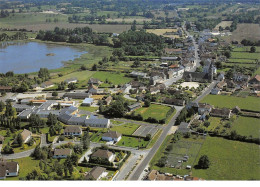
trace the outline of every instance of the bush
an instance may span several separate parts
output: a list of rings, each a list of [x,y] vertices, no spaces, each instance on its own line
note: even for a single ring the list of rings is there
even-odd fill
[[[52,96],[56,96],[54,97],[58,96],[58,92],[52,92]]]
[[[204,169],[205,169],[209,168],[210,164],[210,163],[209,159],[207,155],[202,155],[199,160],[198,164],[199,168]]]
[[[150,141],[151,139],[151,134],[147,134],[144,140],[146,141]]]

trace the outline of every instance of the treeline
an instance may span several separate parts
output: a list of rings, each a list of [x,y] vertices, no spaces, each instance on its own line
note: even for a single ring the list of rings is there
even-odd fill
[[[147,33],[144,31],[129,31],[121,34],[120,34],[118,38],[113,39],[114,45],[115,48],[119,48],[121,47],[123,51],[117,53],[117,56],[122,57],[120,56],[129,55],[133,56],[152,55],[161,55],[163,47],[164,42],[163,38],[152,33]]]
[[[260,22],[260,10],[252,10],[254,11],[249,11],[241,12],[238,14],[232,14],[227,16],[226,20],[227,20],[239,23],[252,23],[259,24]]]
[[[13,35],[9,35],[5,33],[0,34],[0,41],[4,41],[19,40],[23,40],[28,39],[28,37],[26,33],[22,32],[18,32]]]
[[[245,46],[260,46],[260,40],[256,41],[246,40],[248,39],[244,39],[241,41],[241,45],[242,44]]]
[[[201,31],[205,29],[209,29],[211,30],[215,28],[217,24],[219,24],[221,22],[221,18],[216,19],[212,19],[202,18],[195,22],[195,24],[198,30]]]
[[[97,45],[108,45],[108,36],[105,34],[98,34],[93,32],[91,28],[87,27],[82,27],[84,28],[77,27],[73,29],[66,29],[57,27],[52,31],[44,31],[40,30],[36,37],[36,39],[39,39],[45,41],[61,42],[76,43],[83,43],[83,42],[96,44]]]

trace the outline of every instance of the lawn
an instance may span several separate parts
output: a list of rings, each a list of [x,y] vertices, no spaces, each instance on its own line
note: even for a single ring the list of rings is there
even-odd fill
[[[232,58],[243,59],[260,59],[260,54],[256,52],[257,53],[243,52],[231,52],[231,56]]]
[[[236,130],[237,133],[244,136],[250,136],[250,135],[254,138],[259,138],[260,124],[260,119],[256,118],[248,117],[239,116],[234,122],[232,125],[231,130]]]
[[[101,71],[94,73],[92,77],[95,78],[96,78],[102,81],[103,83],[106,80],[110,81],[111,83],[116,85],[123,84],[130,82],[130,81],[134,79],[127,77],[126,78],[124,73],[110,72],[106,72]]]
[[[67,79],[75,77],[77,78],[79,82],[88,80],[94,73],[93,71],[78,71],[65,75],[64,76],[53,79],[51,81],[55,83],[59,83],[66,80]]]
[[[26,177],[26,175],[32,171],[32,170],[38,168],[39,170],[39,160],[35,160],[31,157],[27,157],[23,158],[12,160],[19,163],[19,176],[15,177],[6,178],[6,180],[19,180],[20,177]]]
[[[207,131],[214,131],[215,128],[220,125],[221,121],[222,118],[216,117],[210,117],[208,121],[210,122],[210,123],[209,127],[205,127],[205,125],[204,128],[206,128]]]
[[[197,163],[201,155],[207,155],[209,158],[211,164],[209,168],[205,170],[192,168],[192,174],[193,176],[202,178],[208,180],[260,180],[259,169],[259,155],[260,153],[258,145],[250,143],[243,143],[243,142],[227,140],[222,138],[212,137],[208,136],[201,149],[195,163]]]
[[[260,75],[260,67],[254,72],[253,76],[258,75],[256,74]]]
[[[136,147],[146,147],[148,145],[149,141],[146,141],[142,138],[138,138],[132,137],[122,136],[121,140],[115,145],[121,146],[130,147],[138,148]]]
[[[216,107],[221,107],[219,108],[226,107],[231,109],[234,108],[236,106],[241,107],[239,108],[244,109],[256,111],[260,111],[260,99],[256,97],[249,96],[245,98],[231,96],[221,95],[208,95],[200,102],[203,103],[208,103],[215,106]]]
[[[139,114],[143,116],[144,119],[146,119],[150,117],[154,118],[158,120],[161,120],[166,118],[166,115],[167,113],[170,109],[170,107],[162,105],[151,104],[149,107],[142,107],[136,110],[135,113],[137,115]]]
[[[132,135],[140,126],[140,125],[132,123],[127,123],[125,124],[117,126],[113,125],[111,126],[113,127],[109,129],[112,131],[116,131],[122,134],[128,135]]]
[[[98,107],[82,106],[81,107],[80,105],[79,110],[83,110],[91,112],[96,112],[94,111],[98,110]]]

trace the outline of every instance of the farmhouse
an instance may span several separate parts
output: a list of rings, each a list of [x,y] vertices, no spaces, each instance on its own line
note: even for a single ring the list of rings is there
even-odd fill
[[[111,152],[107,150],[99,149],[91,155],[91,158],[98,158],[105,159],[111,162],[112,162],[114,158],[114,154]]]
[[[180,122],[182,123],[178,126],[178,132],[185,133],[190,131],[189,127],[188,129],[189,123],[184,122]]]
[[[103,177],[104,172],[105,174],[106,169],[102,167],[97,166],[93,168],[87,173],[87,175],[85,177],[86,180],[98,180],[102,177]]]
[[[213,88],[210,93],[213,95],[218,95],[220,93],[220,89],[218,88]]]
[[[109,131],[105,133],[104,133],[102,137],[102,140],[107,141],[116,142],[120,141],[120,140],[122,136],[122,134],[121,134],[116,131]]]
[[[19,170],[19,164],[16,162],[8,162],[2,159],[0,161],[0,179],[5,179],[6,177],[17,176],[18,176]]]
[[[205,113],[206,112],[211,112],[212,108],[212,106],[206,103],[199,103],[198,106],[198,114],[201,115]]]
[[[88,82],[89,85],[97,85],[97,86],[101,84],[101,81],[99,79],[91,78],[90,78]]]
[[[249,83],[253,85],[256,84],[260,84],[260,75],[256,75],[251,79],[250,78]]]
[[[72,150],[70,149],[55,149],[54,152],[53,158],[66,158],[72,154]]]
[[[231,112],[231,110],[227,108],[221,108],[223,109],[216,108],[218,109],[212,109],[210,113],[211,116],[218,117],[226,118],[230,118]]]
[[[82,129],[78,126],[68,126],[64,129],[64,133],[62,133],[66,136],[78,136],[82,135]]]
[[[174,105],[180,106],[184,106],[185,104],[185,100],[172,98],[165,98],[164,101],[164,103]]]
[[[23,141],[23,143],[27,143],[30,139],[32,135],[32,132],[26,129],[25,128],[21,134]]]
[[[53,84],[51,81],[47,81],[41,84],[41,88],[49,88],[54,86],[54,82]]]

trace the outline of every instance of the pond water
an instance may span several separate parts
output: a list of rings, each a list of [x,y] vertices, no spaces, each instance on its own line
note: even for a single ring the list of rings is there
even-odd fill
[[[61,67],[64,65],[63,62],[69,61],[79,57],[86,52],[81,49],[75,47],[69,46],[65,46],[52,44],[33,42],[2,42],[0,45],[0,73],[5,73],[9,71],[13,71],[15,73],[27,73],[39,71],[40,68],[56,69]]]

